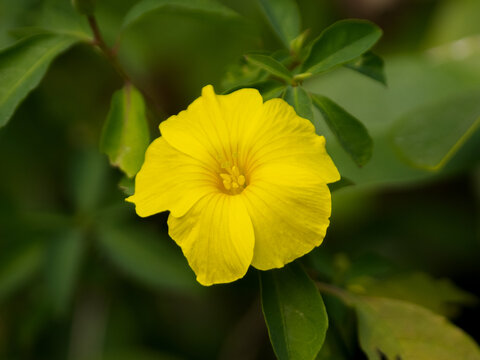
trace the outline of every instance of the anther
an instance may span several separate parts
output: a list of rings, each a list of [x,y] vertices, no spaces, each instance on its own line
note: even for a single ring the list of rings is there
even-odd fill
[[[246,183],[245,176],[240,174],[240,170],[236,165],[232,166],[233,167],[228,166],[228,162],[226,162],[221,165],[226,171],[228,173],[223,173],[219,174],[222,180],[223,185],[226,190],[230,191],[234,194],[239,193],[243,188]]]

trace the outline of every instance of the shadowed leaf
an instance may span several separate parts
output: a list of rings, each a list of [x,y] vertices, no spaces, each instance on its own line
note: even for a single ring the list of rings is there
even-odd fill
[[[10,47],[0,51],[0,127],[4,126],[8,121],[21,101],[39,84],[53,59],[78,41],[78,38],[64,35],[52,34],[39,34],[20,41]]]
[[[145,152],[149,144],[150,140],[148,125],[145,113],[145,104],[142,96],[139,91],[129,84],[124,87],[113,95],[110,111],[103,129],[100,145],[100,149],[109,156],[111,164],[118,167],[127,174],[127,176],[132,177],[139,171],[144,160]]]
[[[312,101],[308,93],[302,87],[298,86],[294,87],[288,86],[286,90],[284,98],[286,102],[290,104],[294,108],[298,115],[302,117],[311,121],[313,120],[313,116]]]
[[[464,332],[447,321],[444,317],[437,315],[422,307],[403,301],[385,298],[365,297],[359,297],[353,302],[358,316],[358,326],[360,345],[370,360],[379,360],[383,358],[391,359],[442,360],[460,359],[467,360],[480,360],[480,352],[477,344]]]
[[[239,16],[236,12],[215,0],[144,0],[139,2],[131,8],[124,18],[123,27],[124,28],[131,25],[142,17],[156,11],[169,10],[178,12],[208,14],[230,18]]]
[[[313,360],[320,350],[324,341],[328,325],[328,318],[322,298],[314,284],[299,264],[293,263],[281,269],[260,273],[261,279],[261,286],[262,306],[271,341],[278,359],[283,360]]]
[[[386,78],[384,71],[384,62],[382,58],[375,54],[369,51],[361,56],[361,57],[349,63],[345,64],[346,67],[358,72],[379,82],[386,86],[387,85]]]
[[[292,75],[288,69],[281,63],[272,57],[266,55],[256,54],[250,54],[245,56],[248,62],[262,69],[267,71],[267,72],[288,82],[292,82]]]
[[[480,126],[480,90],[459,95],[443,101],[416,109],[410,113],[397,120],[392,129],[393,142],[395,147],[408,162],[418,167],[434,171],[441,169],[472,135]]]
[[[359,167],[365,165],[371,157],[373,149],[373,142],[365,126],[357,119],[327,97],[311,94],[314,105],[318,108],[329,127],[337,138],[342,146]]]

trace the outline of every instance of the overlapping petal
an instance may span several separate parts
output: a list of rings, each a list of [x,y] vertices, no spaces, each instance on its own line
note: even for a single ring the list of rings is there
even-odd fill
[[[198,201],[189,212],[179,218],[172,215],[168,218],[169,234],[181,248],[191,267],[197,276],[197,281],[204,285],[219,283],[231,282],[244,276],[252,260],[254,244],[254,235],[252,223],[241,196],[231,196],[223,193],[209,194]]]
[[[292,107],[280,99],[272,99],[265,103],[261,122],[255,132],[255,137],[251,140],[252,145],[246,155],[245,163],[251,178],[251,183],[254,183],[256,178],[262,179],[275,176],[277,181],[286,181],[292,173],[296,174],[295,182],[300,177],[305,181],[312,183],[330,183],[340,180],[339,173],[325,149],[325,140],[323,136],[316,135],[314,127],[311,122],[298,116]]]
[[[202,95],[191,104],[186,111],[182,111],[176,116],[171,117],[160,125],[162,136],[174,147],[180,151],[208,164],[214,169],[220,171],[219,166],[226,161],[232,161],[232,157],[236,157],[246,151],[248,146],[245,142],[255,130],[255,125],[262,121],[263,109],[263,101],[259,92],[254,89],[243,89],[224,96],[215,94],[212,86],[203,87]]]
[[[218,191],[218,180],[214,173],[201,162],[175,149],[166,142],[161,136],[150,145],[146,153],[144,164],[136,177],[135,194],[126,200],[136,204],[136,211],[139,216],[146,217],[160,212],[169,210],[176,216],[182,216],[201,198],[210,193]]]
[[[264,270],[280,267],[309,252],[323,241],[329,222],[331,211],[331,201],[330,192],[326,184],[340,179],[339,173],[325,149],[325,138],[315,134],[314,127],[309,121],[299,117],[291,107],[280,99],[274,99],[264,103],[263,124],[257,131],[257,138],[253,142],[246,161],[248,172],[249,185],[242,194],[245,198],[248,210],[254,225],[255,237],[255,246],[252,266]]]
[[[242,193],[253,224],[255,235],[255,245],[252,265],[258,269],[263,270],[282,267],[286,264],[307,253],[322,243],[328,226],[331,212],[331,203],[330,192],[326,184],[320,184],[305,186],[293,186],[279,185],[266,181],[249,187]]]

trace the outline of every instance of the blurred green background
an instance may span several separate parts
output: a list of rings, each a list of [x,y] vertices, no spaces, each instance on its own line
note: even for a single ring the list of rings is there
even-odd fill
[[[258,277],[253,269],[237,283],[204,288],[197,284],[179,248],[167,237],[166,213],[140,220],[118,185],[122,176],[98,150],[101,130],[109,109],[111,94],[123,84],[104,58],[88,44],[79,44],[55,59],[41,85],[28,96],[0,134],[0,359],[67,359],[71,360],[128,359],[274,359],[259,304]],[[465,94],[480,94],[480,0],[298,0],[304,27],[311,29],[312,38],[332,22],[344,18],[366,18],[380,25],[385,33],[375,51],[386,59],[387,88],[345,68],[305,83],[307,89],[330,96],[365,124],[374,140],[374,154],[369,164],[359,169],[343,151],[317,113],[314,121],[319,133],[326,135],[327,147],[341,173],[356,184],[333,193],[333,215],[325,243],[302,261],[322,267],[332,258],[352,270],[350,276],[376,274],[393,267],[406,271],[422,271],[439,278],[447,277],[463,289],[479,296],[480,255],[480,131],[476,131],[441,170],[431,171],[414,164],[396,151],[392,139],[404,119],[438,109],[439,117],[432,126],[444,126],[441,114],[461,118],[463,107],[451,105]],[[154,11],[126,29],[119,40],[119,58],[131,76],[154,96],[155,102],[148,113],[153,137],[158,137],[158,122],[186,107],[199,93],[202,86],[212,84],[221,91],[224,78],[246,52],[259,49],[276,50],[281,46],[269,27],[255,0],[226,0],[221,2],[242,15],[233,19],[174,11]],[[26,26],[60,26],[89,31],[84,19],[74,13],[68,0],[0,0],[0,48],[13,44]],[[97,0],[97,19],[109,45],[115,42],[124,16],[137,0]],[[471,305],[460,312],[453,322],[480,341],[479,308]],[[413,122],[421,127],[423,116]]]

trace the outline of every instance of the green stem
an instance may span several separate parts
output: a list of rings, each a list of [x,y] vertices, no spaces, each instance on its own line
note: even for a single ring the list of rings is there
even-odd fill
[[[122,78],[126,85],[132,84],[139,90],[150,105],[154,108],[157,115],[163,117],[164,113],[163,111],[156,101],[154,97],[149,95],[146,91],[133,82],[118,60],[117,51],[111,48],[106,44],[94,15],[88,15],[87,19],[94,36],[93,45],[99,48],[109,62],[115,70]]]
[[[115,53],[112,49],[109,48],[104,40],[95,17],[92,15],[87,15],[88,22],[93,32],[94,38],[94,45],[98,46],[107,59],[118,73],[124,80],[126,83],[130,83],[131,81],[129,77],[119,62]]]

